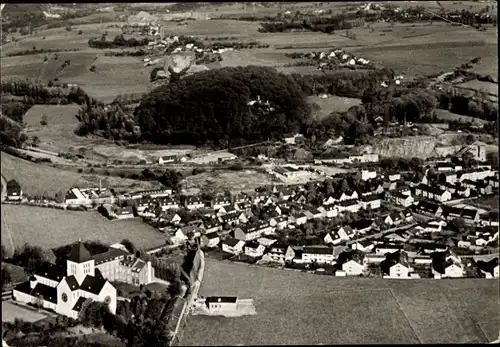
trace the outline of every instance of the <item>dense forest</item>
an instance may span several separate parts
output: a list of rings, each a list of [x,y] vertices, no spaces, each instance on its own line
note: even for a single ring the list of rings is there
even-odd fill
[[[143,138],[156,143],[187,144],[210,144],[221,147],[226,147],[230,141],[236,145],[242,140],[258,141],[279,138],[283,133],[299,131],[309,118],[311,111],[300,88],[294,80],[283,74],[277,73],[274,68],[249,66],[247,67],[231,67],[197,73],[155,89],[145,97],[135,111],[135,115],[140,126]],[[249,102],[259,99],[263,102],[250,106]]]

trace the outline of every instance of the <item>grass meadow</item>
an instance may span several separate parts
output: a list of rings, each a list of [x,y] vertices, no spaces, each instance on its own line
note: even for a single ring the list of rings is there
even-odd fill
[[[81,174],[72,171],[62,170],[45,165],[35,163],[15,157],[2,151],[1,156],[1,162],[2,174],[7,181],[13,179],[19,182],[25,195],[34,196],[45,195],[43,196],[55,197],[58,192],[65,193],[69,188],[73,187],[81,177]]]
[[[1,220],[2,234],[2,244],[7,247],[10,243],[8,239],[10,233],[14,243],[14,247],[18,248],[27,243],[49,249],[54,248],[75,242],[80,239],[89,241],[96,240],[109,245],[121,241],[126,238],[133,242],[138,248],[147,249],[164,245],[166,241],[164,235],[138,218],[127,220],[109,220],[95,211],[89,212],[70,211],[22,205],[2,205],[2,216]]]
[[[498,321],[500,309],[498,301],[498,281],[472,279],[445,280],[393,280],[366,278],[340,278],[301,273],[296,271],[252,266],[206,259],[204,278],[199,295],[237,296],[243,299],[254,298],[257,315],[233,319],[217,317],[189,316],[180,345],[239,345],[285,344],[404,343],[440,343],[487,342],[494,333],[494,325],[489,323]]]

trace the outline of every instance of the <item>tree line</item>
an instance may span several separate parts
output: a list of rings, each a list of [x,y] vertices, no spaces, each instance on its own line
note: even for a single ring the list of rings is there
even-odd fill
[[[89,47],[101,49],[106,49],[124,47],[132,47],[147,46],[151,39],[145,38],[137,40],[136,38],[132,38],[126,39],[124,38],[123,34],[119,34],[111,41],[107,41],[104,34],[100,39],[89,39],[88,43]]]

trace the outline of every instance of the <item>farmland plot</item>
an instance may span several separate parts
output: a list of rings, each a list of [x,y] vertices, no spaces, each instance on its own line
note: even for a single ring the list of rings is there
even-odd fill
[[[120,220],[108,220],[97,212],[82,212],[62,210],[21,205],[3,205],[1,222],[2,230],[8,229],[13,239],[16,249],[27,243],[49,249],[75,242],[79,240],[86,241],[98,240],[103,243],[109,245],[120,241],[126,238],[133,242],[137,248],[148,249],[165,245],[165,235],[138,219]],[[10,244],[6,237],[2,231],[2,243],[6,246]]]
[[[487,342],[493,325],[486,322],[497,322],[499,318],[498,283],[494,281],[473,279],[442,280],[391,280],[367,278],[341,278],[300,273],[292,270],[274,269],[222,262],[207,259],[204,278],[199,295],[237,296],[242,299],[253,298],[256,308],[257,316],[234,319],[194,316],[189,316],[181,345],[208,345],[310,344],[377,343],[381,341],[392,343]]]

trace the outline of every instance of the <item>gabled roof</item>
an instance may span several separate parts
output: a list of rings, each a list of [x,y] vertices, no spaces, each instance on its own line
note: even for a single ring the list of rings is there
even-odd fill
[[[223,241],[222,240],[222,244],[225,244],[231,247],[233,247],[240,243],[241,242],[243,241],[234,238],[230,238],[228,239],[227,239]]]
[[[76,276],[72,276],[74,275],[66,277],[66,281],[71,291],[74,291],[79,289],[80,287],[75,277]]]
[[[54,281],[59,282],[66,276],[66,269],[60,266],[51,263],[45,262],[41,264],[35,272],[35,274],[41,277],[47,278]]]
[[[210,232],[212,233],[208,233],[204,236],[207,237],[209,239],[215,239],[219,237],[217,233],[218,232]]]
[[[80,287],[80,289],[88,292],[97,295],[99,294],[106,283],[107,281],[93,276],[87,275],[82,283]]]
[[[92,257],[84,245],[81,241],[77,241],[79,242],[74,243],[72,247],[71,253],[67,260],[69,260],[76,263],[83,263],[92,260]]]
[[[79,297],[76,303],[72,309],[74,311],[80,312],[81,308],[82,308],[83,304],[87,299],[88,298],[80,297]]]
[[[100,254],[95,255],[93,258],[96,266],[113,260],[125,257],[130,255],[132,254],[121,249],[114,248],[110,248],[108,251]]]
[[[30,295],[37,298],[40,294],[43,298],[43,300],[48,301],[52,303],[57,304],[57,291],[56,287],[51,287],[41,283],[36,284],[35,288],[31,289],[30,281],[26,281],[16,286],[14,289],[20,292]]]
[[[323,246],[305,246],[307,247],[303,247],[303,253],[312,254],[332,254],[333,256],[333,252],[332,248],[327,247]]]

